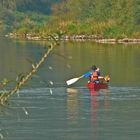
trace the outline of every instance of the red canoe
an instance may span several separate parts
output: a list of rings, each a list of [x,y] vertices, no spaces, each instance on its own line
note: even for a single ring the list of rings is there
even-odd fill
[[[108,88],[108,83],[107,82],[105,83],[99,83],[101,82],[97,83],[93,82],[88,82],[87,87],[90,89],[99,90],[100,89],[104,89]]]
[[[99,90],[100,89],[104,89],[108,88],[108,84],[110,80],[110,76],[108,75],[104,77],[100,77],[99,81],[97,82],[88,82],[87,87],[90,89]]]

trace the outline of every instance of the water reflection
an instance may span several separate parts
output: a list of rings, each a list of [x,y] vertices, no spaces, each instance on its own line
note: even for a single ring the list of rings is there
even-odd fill
[[[109,107],[109,98],[108,100],[109,93],[109,89],[103,89],[97,90],[91,89],[89,90],[91,97],[90,95],[91,109],[91,119],[93,130],[93,136],[95,140],[98,139],[98,131],[100,127],[99,124],[99,118],[101,118],[101,115],[106,114]],[[101,108],[100,106],[102,105],[102,99],[103,101],[104,112],[103,110],[102,114],[100,114],[100,110]],[[100,100],[100,96],[102,96],[105,98],[101,98]]]
[[[97,96],[101,96],[100,95],[104,97],[104,105],[105,109],[108,109],[109,107],[109,96],[110,90],[108,88],[97,90],[91,89],[89,90],[91,97],[91,101],[92,101],[94,97],[94,101],[96,98],[98,101],[99,97]]]
[[[6,105],[0,105],[0,121],[1,119],[0,124],[0,139],[4,139],[4,138],[9,136],[9,132],[10,134],[12,129],[13,131],[12,125],[13,123],[11,121],[12,117],[14,120],[21,121],[23,117],[26,118],[24,117],[28,117],[29,114],[26,108],[25,107],[21,107],[19,104],[11,103],[9,105],[9,103]]]
[[[77,89],[71,88],[67,88],[68,98],[67,99],[67,103],[68,117],[69,119],[75,121],[77,118],[78,120],[78,114],[79,114],[78,110],[79,106],[79,101],[78,103],[79,99],[78,101],[78,95],[79,91]]]
[[[87,121],[89,118],[89,124],[87,128],[87,129],[91,127],[91,137],[95,139],[95,140],[98,139],[99,134],[99,130],[101,126],[101,122],[102,120],[101,118],[105,119],[108,118],[109,104],[110,106],[109,99],[109,93],[110,93],[109,89],[104,89],[96,90],[90,89],[92,90],[84,89],[68,88],[67,91],[68,96],[67,101],[67,106],[68,114],[67,112],[68,117],[70,120],[71,125],[76,122],[77,123],[79,123],[79,120],[82,118],[83,118],[86,116]],[[81,105],[85,104],[86,103],[87,109],[85,110],[89,110],[88,115],[85,114],[87,113],[86,111],[82,111],[83,106]],[[81,123],[82,123],[82,119],[80,122]],[[107,124],[105,123],[105,125],[109,125]]]
[[[98,110],[99,104],[97,95],[98,97],[99,93],[99,92],[94,90],[90,90],[90,93],[91,97],[90,95],[91,109],[91,120],[92,124],[91,122],[93,129],[93,136],[96,140],[97,137],[97,133],[98,123]]]

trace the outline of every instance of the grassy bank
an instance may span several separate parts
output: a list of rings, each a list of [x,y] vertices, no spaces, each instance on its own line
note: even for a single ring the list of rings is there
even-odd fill
[[[47,24],[41,25],[43,26],[32,26],[32,28],[28,28],[30,27],[29,25],[20,27],[15,29],[10,35],[12,37],[22,38],[26,38],[30,40],[46,40],[48,39],[48,35],[54,33],[58,33],[58,34],[63,36],[63,39],[68,40],[87,39],[97,40],[102,39],[115,39],[115,43],[116,41],[117,40],[122,39],[126,41],[126,38],[131,38],[131,40],[127,40],[129,43],[129,41],[132,42],[132,39],[140,39],[140,31],[138,30],[139,26],[128,25],[122,26],[121,25],[114,22],[115,21],[110,20],[106,22],[96,22],[93,20],[88,20],[83,22],[67,21],[63,21],[63,22],[57,19],[58,18],[52,20],[52,18],[48,20]],[[140,42],[135,40],[134,40],[134,42]]]

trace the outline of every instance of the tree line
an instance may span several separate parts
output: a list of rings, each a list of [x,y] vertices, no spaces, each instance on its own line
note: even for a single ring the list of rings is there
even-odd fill
[[[93,34],[100,35],[104,37],[139,37],[140,33],[140,4],[139,0],[81,0],[26,0],[0,0],[1,7],[0,18],[0,30],[5,29],[19,33],[29,33],[44,36],[47,34],[61,30],[69,35],[89,34]]]

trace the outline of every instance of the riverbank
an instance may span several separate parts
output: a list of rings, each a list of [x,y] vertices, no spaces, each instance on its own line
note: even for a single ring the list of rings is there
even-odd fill
[[[99,43],[109,43],[113,44],[118,43],[130,43],[139,44],[140,42],[140,38],[126,38],[128,37],[122,38],[105,38],[100,35],[64,35],[59,39],[66,41],[93,41]],[[41,36],[33,34],[22,34],[12,33],[8,33],[10,34],[6,35],[6,37],[20,39],[24,39],[38,41],[51,40],[51,37],[47,36]],[[55,38],[58,39],[60,38],[56,35]]]
[[[64,36],[64,40],[74,40],[78,41],[79,40],[84,40],[82,41],[86,40],[90,40],[94,41],[98,43],[140,43],[140,38],[135,39],[133,38],[123,38],[119,39],[115,38],[105,38],[101,36],[93,35],[88,35],[90,36],[84,35],[75,35],[73,36]]]

